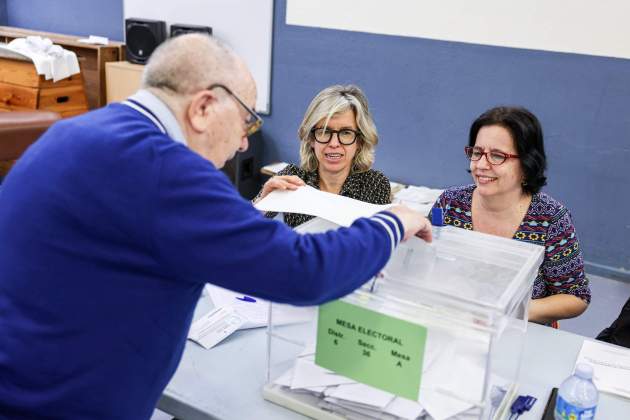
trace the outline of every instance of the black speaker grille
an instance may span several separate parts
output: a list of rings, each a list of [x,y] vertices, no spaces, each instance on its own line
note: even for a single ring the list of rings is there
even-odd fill
[[[155,49],[157,45],[157,41],[153,33],[145,26],[134,26],[128,30],[127,39],[128,39],[127,43],[130,49],[136,57],[147,59]]]
[[[134,63],[144,64],[157,47],[164,41],[166,34],[165,22],[131,18],[126,20],[126,44],[127,60]]]

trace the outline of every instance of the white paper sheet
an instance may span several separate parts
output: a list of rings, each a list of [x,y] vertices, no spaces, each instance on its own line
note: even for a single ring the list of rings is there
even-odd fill
[[[288,163],[284,162],[277,162],[279,163],[274,163],[264,166],[262,169],[272,173],[276,174],[288,166]]]
[[[377,205],[356,200],[339,195],[321,191],[306,185],[292,191],[274,191],[255,204],[256,208],[262,211],[298,213],[321,217],[342,226],[349,226],[357,219],[361,217],[368,217],[392,206],[390,205]]]
[[[188,338],[196,342],[206,349],[210,349],[237,330],[242,324],[246,322],[246,319],[231,308],[217,308],[212,311],[204,315],[193,323],[189,331]]]
[[[587,363],[594,367],[594,382],[599,391],[618,395],[626,398],[630,398],[630,350],[598,341],[584,340],[580,351],[577,358],[576,363]]]
[[[268,316],[269,302],[265,300],[240,294],[208,283],[205,288],[216,307],[230,307],[235,309],[237,313],[247,318],[247,322],[242,325],[239,329],[244,329],[262,327],[267,325]],[[273,320],[274,325],[283,325],[295,323],[306,322],[312,319],[316,313],[316,307],[297,307],[289,305],[274,304],[273,311]]]
[[[329,386],[352,383],[355,383],[355,381],[322,368],[318,366],[312,361],[301,358],[297,360],[294,369],[291,384],[291,389],[295,389],[325,386]]]
[[[346,384],[340,385],[332,392],[328,395],[333,398],[349,401],[356,403],[373,407],[377,407],[381,409],[385,408],[395,397],[393,394],[359,383],[355,383],[353,384]]]
[[[417,402],[411,401],[404,398],[397,397],[393,400],[385,407],[384,412],[401,418],[407,420],[414,420],[419,417],[423,415],[425,411],[421,405]]]
[[[403,204],[423,214],[428,214],[433,205],[443,190],[437,189],[432,189],[425,187],[411,185],[401,190],[394,194],[394,203],[398,203]]]

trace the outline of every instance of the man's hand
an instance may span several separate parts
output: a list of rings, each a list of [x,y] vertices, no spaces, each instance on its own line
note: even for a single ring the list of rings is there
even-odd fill
[[[405,241],[414,235],[428,242],[432,242],[432,229],[431,224],[427,218],[418,212],[411,209],[403,205],[397,205],[386,210],[397,216],[402,223],[404,228],[403,241]]]
[[[305,185],[304,181],[297,176],[291,175],[284,175],[282,176],[274,176],[269,179],[263,186],[262,191],[256,202],[266,197],[269,193],[275,190],[295,190],[301,186]]]

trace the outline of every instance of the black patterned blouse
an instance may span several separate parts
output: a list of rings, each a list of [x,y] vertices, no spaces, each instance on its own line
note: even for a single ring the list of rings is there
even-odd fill
[[[365,172],[349,174],[340,191],[340,195],[366,202],[374,204],[391,204],[391,198],[390,196],[391,190],[388,178],[379,171],[371,169]],[[317,171],[308,172],[292,164],[291,163],[276,175],[294,175],[299,177],[308,185],[319,190],[319,176]],[[295,227],[315,217],[310,215],[291,213],[284,213],[284,222],[291,227]],[[275,217],[278,213],[268,212],[264,215],[270,218]],[[254,200],[258,198],[259,194]]]

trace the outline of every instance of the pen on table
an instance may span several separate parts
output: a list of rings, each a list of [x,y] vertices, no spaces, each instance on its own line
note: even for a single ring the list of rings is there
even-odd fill
[[[257,300],[252,297],[245,295],[241,296],[243,297],[236,297],[236,299],[245,302],[257,302],[255,301]]]

